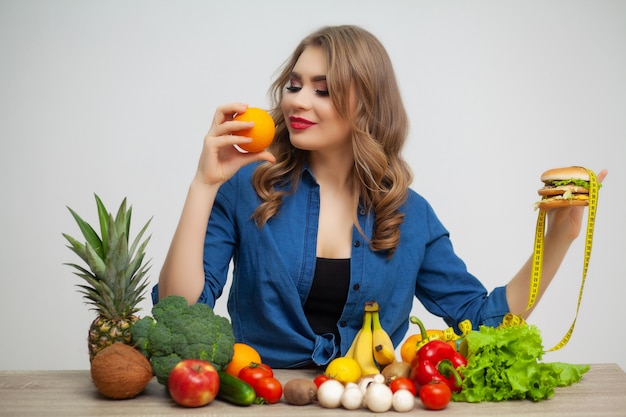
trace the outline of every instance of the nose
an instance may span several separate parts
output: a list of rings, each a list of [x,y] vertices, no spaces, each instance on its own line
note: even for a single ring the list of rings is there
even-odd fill
[[[292,100],[292,104],[295,108],[300,109],[309,109],[311,106],[311,99],[312,89],[304,87],[297,92],[291,96]]]

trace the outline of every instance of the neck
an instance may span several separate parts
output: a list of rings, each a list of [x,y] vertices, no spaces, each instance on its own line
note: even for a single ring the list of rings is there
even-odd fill
[[[348,157],[344,154],[337,153],[332,155],[324,154],[323,155],[318,152],[311,152],[309,156],[309,165],[317,180],[322,185],[338,188],[342,188],[350,185],[354,161],[352,155]]]

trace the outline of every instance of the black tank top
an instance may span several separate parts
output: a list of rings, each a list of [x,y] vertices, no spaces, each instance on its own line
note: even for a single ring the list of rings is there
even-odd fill
[[[338,344],[339,341],[339,335],[337,323],[341,315],[348,296],[350,277],[350,259],[341,259],[317,258],[313,282],[307,299],[304,305],[304,311],[310,325],[316,334],[334,333]]]

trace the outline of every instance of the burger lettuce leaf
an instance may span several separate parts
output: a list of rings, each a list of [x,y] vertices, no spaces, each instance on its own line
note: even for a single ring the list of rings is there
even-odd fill
[[[580,179],[576,179],[572,178],[572,179],[561,180],[557,180],[551,181],[552,185],[557,186],[563,186],[571,184],[588,189],[589,189],[590,186],[589,181],[582,180]]]
[[[465,339],[463,352],[468,361],[467,365],[459,369],[464,378],[461,392],[454,393],[453,400],[470,402],[495,401],[527,399],[537,401],[551,398],[554,394],[554,388],[572,385],[580,380],[583,374],[589,370],[589,365],[578,365],[559,362],[542,363],[543,348],[539,330],[534,326],[525,324],[520,326],[498,327],[481,326],[479,330],[469,333]]]

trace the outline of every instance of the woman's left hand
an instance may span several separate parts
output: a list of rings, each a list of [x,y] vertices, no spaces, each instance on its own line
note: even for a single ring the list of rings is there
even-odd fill
[[[580,233],[585,206],[573,206],[569,207],[565,207],[550,209],[547,214],[548,218],[548,229],[547,236],[558,239],[565,239],[571,241],[577,238]],[[605,168],[597,174],[598,183],[602,183],[608,173],[608,172]]]

